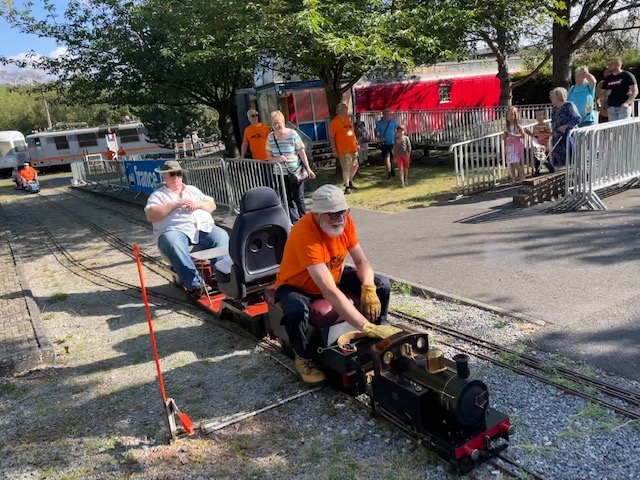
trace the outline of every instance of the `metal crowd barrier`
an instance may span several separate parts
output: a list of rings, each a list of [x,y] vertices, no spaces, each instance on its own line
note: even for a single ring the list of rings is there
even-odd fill
[[[454,155],[454,162],[456,173],[456,184],[459,194],[465,194],[495,186],[510,176],[508,164],[505,157],[504,132],[504,124],[501,132],[487,135],[476,139],[455,143],[448,148]],[[524,135],[524,156],[523,165],[526,174],[534,169],[533,143],[531,135]],[[535,124],[522,125],[527,130]],[[544,123],[550,124],[549,120]]]
[[[584,206],[594,210],[606,210],[606,206],[595,192],[599,190],[633,180],[640,177],[640,118],[630,118],[622,120],[573,129],[567,139],[565,185],[565,198],[557,205],[559,209],[576,210]],[[573,149],[568,148],[573,142]]]
[[[217,205],[226,207],[228,214],[239,214],[241,196],[249,189],[260,186],[270,187],[279,195],[283,207],[288,215],[288,206],[286,188],[288,178],[281,163],[246,159],[200,158],[179,159],[181,166],[188,171],[185,178],[186,183],[195,186],[205,193],[213,198]],[[82,183],[107,190],[131,190],[124,166],[124,160],[92,161],[76,162],[72,164],[73,182],[77,184]],[[151,160],[136,160],[142,162]]]
[[[506,118],[507,106],[497,106],[493,107],[451,108],[391,111],[391,114],[398,124],[406,125],[408,135],[415,145],[449,146],[455,143],[475,139],[504,131]],[[519,112],[521,122],[534,120],[536,111],[542,109],[545,113],[545,118],[550,118],[552,106],[548,103],[538,105],[515,105]],[[368,137],[375,143],[375,123],[382,118],[382,112],[372,112],[361,112],[361,118],[365,123]]]

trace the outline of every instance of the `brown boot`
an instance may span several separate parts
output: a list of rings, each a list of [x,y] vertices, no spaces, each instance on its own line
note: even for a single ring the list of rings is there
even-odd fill
[[[312,385],[317,385],[325,382],[326,378],[325,374],[316,366],[312,360],[304,359],[300,357],[296,356],[295,361],[295,368],[298,372],[305,383]]]

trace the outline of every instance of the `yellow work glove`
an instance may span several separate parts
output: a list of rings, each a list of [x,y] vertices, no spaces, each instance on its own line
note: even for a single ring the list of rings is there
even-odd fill
[[[381,313],[381,304],[376,292],[376,288],[375,285],[362,285],[361,290],[361,309],[364,316],[372,321],[378,319]]]
[[[368,322],[363,326],[362,332],[368,337],[384,339],[402,331],[401,329],[387,325],[378,325]]]

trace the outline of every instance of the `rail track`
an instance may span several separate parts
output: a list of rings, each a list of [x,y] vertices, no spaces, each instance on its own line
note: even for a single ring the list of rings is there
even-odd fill
[[[612,402],[594,394],[595,393],[621,401],[633,407],[640,407],[640,393],[621,388],[564,367],[547,364],[536,358],[517,351],[427,320],[396,310],[391,309],[389,313],[410,324],[427,328],[447,335],[452,338],[490,352],[494,355],[487,355],[472,349],[467,348],[440,338],[438,342],[505,368],[522,375],[533,378],[547,384],[604,407],[633,420],[640,419],[640,412]],[[509,362],[498,359],[495,355],[509,355]],[[535,371],[553,375],[551,379]]]

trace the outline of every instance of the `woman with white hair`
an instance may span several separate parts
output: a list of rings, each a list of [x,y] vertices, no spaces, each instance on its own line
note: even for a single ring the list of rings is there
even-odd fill
[[[552,142],[553,148],[552,163],[557,166],[565,164],[566,158],[566,140],[571,130],[580,124],[581,117],[575,105],[567,100],[567,90],[562,87],[556,87],[550,93],[550,99],[553,106],[552,113],[552,129],[553,135]]]
[[[306,153],[304,144],[298,133],[294,130],[286,127],[284,114],[280,111],[272,111],[271,120],[273,131],[268,135],[266,149],[268,160],[282,163],[285,171],[289,176],[285,183],[291,224],[295,224],[306,212],[304,198],[304,180],[296,182],[294,173],[302,169],[306,170],[309,179],[313,179],[316,175],[311,168]]]
[[[575,104],[582,119],[579,127],[591,125],[596,122],[595,109],[595,93],[596,81],[595,77],[591,74],[586,66],[582,66],[577,68],[575,72],[575,84],[569,88],[567,100]]]

